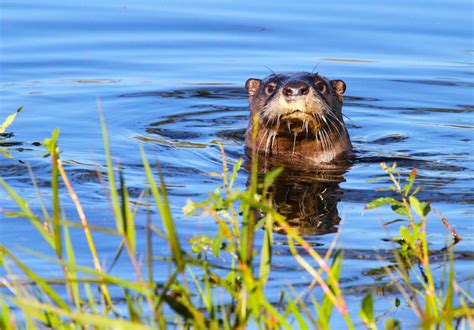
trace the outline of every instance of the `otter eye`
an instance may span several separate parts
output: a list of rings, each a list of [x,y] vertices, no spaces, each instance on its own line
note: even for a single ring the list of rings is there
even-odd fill
[[[320,81],[317,81],[315,85],[317,90],[322,93],[324,93],[326,90],[326,85],[323,81],[319,80]]]
[[[266,85],[265,90],[268,95],[274,92],[276,88],[276,84],[274,83],[270,83]]]

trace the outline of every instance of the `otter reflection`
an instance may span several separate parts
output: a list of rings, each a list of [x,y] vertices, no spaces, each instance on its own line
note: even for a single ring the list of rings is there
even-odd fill
[[[273,160],[270,164],[268,160],[259,162],[263,163],[259,168],[259,176],[263,177],[264,174],[278,167],[283,167],[283,172],[276,178],[269,191],[274,208],[285,217],[287,222],[295,231],[301,235],[320,235],[337,232],[337,227],[341,219],[338,213],[337,205],[343,195],[339,185],[344,179],[344,174],[348,169],[350,165],[347,161],[340,162],[336,164],[328,164],[322,165],[317,168],[306,169],[302,167],[285,167],[285,163],[280,162]],[[274,232],[283,233],[283,229],[275,223]]]

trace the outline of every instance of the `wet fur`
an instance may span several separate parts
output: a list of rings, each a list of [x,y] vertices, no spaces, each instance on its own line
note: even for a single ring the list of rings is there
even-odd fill
[[[284,158],[288,161],[323,163],[330,162],[347,152],[352,147],[347,130],[344,124],[342,113],[342,95],[345,89],[345,85],[341,86],[342,81],[331,81],[321,75],[306,73],[296,73],[294,74],[274,74],[261,81],[257,79],[249,79],[246,85],[249,95],[251,115],[246,135],[246,147],[251,150],[257,148],[258,153],[268,156]],[[293,80],[303,81],[310,86],[308,94],[304,96],[290,97],[283,95],[283,88],[285,84]],[[275,92],[270,94],[266,93],[265,89],[268,84],[276,84]],[[256,137],[253,139],[254,121],[257,117],[258,126]],[[324,93],[318,89],[316,82],[325,84],[326,89]]]

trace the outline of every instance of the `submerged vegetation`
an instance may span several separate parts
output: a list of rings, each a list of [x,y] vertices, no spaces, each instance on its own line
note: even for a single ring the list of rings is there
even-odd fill
[[[139,203],[131,204],[122,170],[112,162],[107,131],[103,120],[102,125],[107,164],[107,197],[111,202],[115,228],[91,226],[61,160],[58,144],[59,130],[43,143],[51,160],[52,210],[48,210],[38,189],[38,199],[41,203],[41,214],[37,214],[21,196],[1,177],[0,184],[17,206],[18,210],[5,211],[5,215],[27,219],[51,250],[51,254],[43,254],[31,248],[23,248],[58,271],[54,277],[37,273],[5,246],[0,245],[0,329],[46,327],[55,328],[138,329],[174,327],[180,328],[231,329],[249,326],[263,328],[331,328],[331,320],[340,319],[351,329],[358,327],[396,329],[400,327],[400,321],[374,314],[375,299],[370,293],[363,298],[358,312],[348,310],[345,293],[340,281],[345,252],[337,249],[337,236],[323,255],[297,233],[274,208],[269,190],[280,169],[267,173],[261,181],[257,172],[257,156],[253,158],[247,189],[241,190],[233,184],[243,163],[241,159],[230,167],[222,145],[222,172],[210,174],[222,178],[222,183],[201,202],[190,201],[183,208],[185,215],[204,214],[216,220],[215,236],[197,236],[186,242],[180,236],[171,212],[165,181],[157,167],[151,165],[143,149],[140,150],[147,183]],[[367,204],[368,210],[388,204],[407,226],[400,226],[398,237],[393,237],[393,258],[380,261],[383,272],[398,293],[395,305],[407,305],[422,328],[474,328],[474,301],[457,281],[450,246],[441,251],[431,251],[426,226],[427,214],[433,210],[428,202],[422,202],[417,198],[416,169],[405,178],[398,172],[396,165],[381,165],[391,183],[387,188],[389,194]],[[311,276],[312,280],[302,292],[291,286],[282,288],[279,301],[271,300],[265,292],[272,275],[272,250],[275,225],[282,228],[295,263]],[[130,278],[117,277],[102,264],[101,252],[94,236],[105,235],[116,242],[117,254],[115,260],[126,257],[133,274]],[[144,208],[147,216],[145,251],[138,249],[135,221],[138,207]],[[76,259],[79,231],[83,231],[90,253],[90,264],[84,265]],[[67,219],[60,206],[65,192],[63,186],[76,207],[78,221]],[[154,247],[167,243],[169,254],[157,256]],[[461,239],[440,215],[452,234],[454,243]],[[157,279],[156,264],[167,265]],[[444,256],[442,262],[432,260],[434,254]],[[435,275],[441,268],[441,283]]]

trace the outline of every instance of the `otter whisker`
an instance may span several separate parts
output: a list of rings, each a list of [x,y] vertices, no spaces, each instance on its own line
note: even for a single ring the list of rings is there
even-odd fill
[[[330,126],[334,127],[337,132],[339,136],[343,136],[347,135],[347,130],[346,132],[345,128],[343,128],[344,132],[341,132],[340,127],[335,123],[334,123]],[[331,129],[332,131],[332,128]]]
[[[328,145],[329,143],[331,147],[333,147],[335,143],[334,142],[334,137],[335,135],[330,133],[333,133],[331,128],[330,127],[329,132],[327,132],[328,141]]]
[[[331,143],[332,147],[335,147],[337,143],[338,139],[336,138],[341,135],[332,134],[332,136],[330,138]]]
[[[331,126],[332,126],[337,130],[338,134],[342,136],[347,134],[347,132],[344,125],[339,118],[337,118],[334,114],[330,114],[330,117],[335,120],[332,124]],[[340,127],[342,128],[344,132],[341,132]],[[339,123],[340,125],[337,124]]]
[[[316,140],[318,141],[323,151],[325,151],[324,143],[322,137],[321,131],[318,131],[317,134]]]
[[[329,111],[328,110],[327,115],[330,116],[332,118],[343,127],[344,127],[344,123],[343,123],[342,119],[338,118],[335,114]]]
[[[352,121],[351,117],[348,116],[344,114],[342,114],[344,117],[351,121]]]
[[[325,140],[325,138],[324,131],[320,130],[322,131],[319,131],[320,135],[320,142],[322,146],[323,151],[326,151],[327,149],[327,144]]]
[[[268,152],[270,144],[270,143],[273,139],[273,136],[277,133],[273,132],[269,135],[268,135],[265,148],[265,155],[266,157],[269,153]]]
[[[329,141],[327,132],[323,130],[322,132],[324,145],[325,145],[325,151],[330,150],[330,141]]]
[[[332,141],[329,136],[328,131],[327,133],[324,129],[322,132],[322,133],[325,138],[324,137],[324,142],[326,145],[326,150],[329,150],[331,146],[332,142]]]
[[[328,124],[327,120],[325,116],[321,116],[321,117],[326,125],[327,127],[328,125]]]
[[[270,71],[273,75],[277,75],[276,74],[270,67],[266,66],[263,66]]]
[[[270,127],[273,127],[275,119],[273,118],[269,118],[267,122]]]
[[[293,153],[295,152],[295,147],[296,143],[297,133],[294,133],[293,146],[292,154]]]
[[[320,119],[320,115],[315,113],[312,114],[312,115],[316,122],[318,126],[322,126],[321,124],[322,120]]]
[[[258,149],[259,151],[262,144],[263,140],[265,137],[269,132],[267,129],[260,140],[258,147],[257,151]]]

